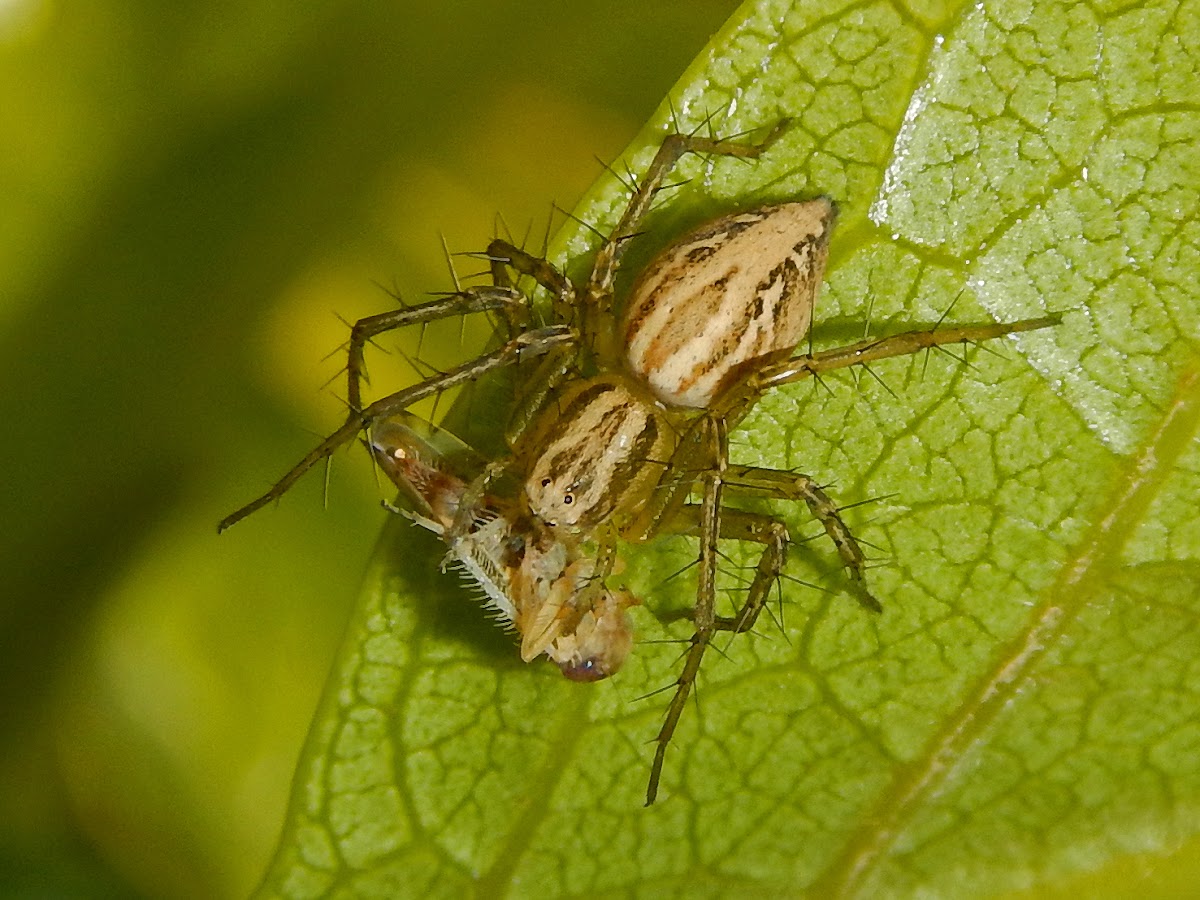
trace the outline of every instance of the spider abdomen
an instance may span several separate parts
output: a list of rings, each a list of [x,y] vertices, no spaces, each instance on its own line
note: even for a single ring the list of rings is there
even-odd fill
[[[704,408],[755,361],[790,355],[810,327],[813,307],[823,276],[827,246],[837,209],[831,200],[824,198],[787,203],[729,215],[703,226],[667,248],[641,273],[630,294],[623,321],[627,362],[662,402],[677,407]]]

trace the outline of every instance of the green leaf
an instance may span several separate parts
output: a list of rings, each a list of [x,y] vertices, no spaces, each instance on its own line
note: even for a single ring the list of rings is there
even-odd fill
[[[663,582],[697,554],[683,538],[628,549],[624,577],[646,604],[635,612],[640,643],[623,672],[606,683],[569,684],[548,664],[521,665],[513,645],[437,567],[443,548],[400,520],[387,528],[298,769],[290,814],[262,895],[449,896],[667,894],[862,896],[995,895],[1111,871],[1105,890],[1132,892],[1159,855],[1200,842],[1200,563],[1200,357],[1200,197],[1200,8],[1194,0],[1092,5],[984,0],[976,5],[748,2],[700,56],[625,157],[637,173],[674,123],[730,134],[792,118],[790,130],[760,163],[690,159],[679,168],[686,181],[652,217],[634,262],[690,225],[729,209],[817,193],[834,196],[842,209],[812,340],[818,348],[937,321],[1008,320],[1065,310],[1063,326],[950,355],[908,357],[776,391],[734,435],[736,460],[810,472],[844,504],[873,501],[848,513],[853,529],[877,550],[871,585],[886,609],[873,617],[849,599],[832,550],[821,537],[795,549],[774,625],[729,640],[710,656],[670,751],[658,805],[641,807],[654,736],[670,694],[644,695],[674,682],[694,584],[688,574]],[[626,190],[606,177],[576,211],[603,233],[625,204]],[[555,258],[577,271],[596,244],[591,230],[569,225],[553,244]],[[798,541],[817,530],[800,510],[780,507]]]

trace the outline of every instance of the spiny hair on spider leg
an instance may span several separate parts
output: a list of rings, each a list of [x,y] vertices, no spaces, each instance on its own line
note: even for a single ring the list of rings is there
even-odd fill
[[[644,231],[637,231],[621,236],[614,241],[619,246],[634,241],[648,233]]]
[[[602,241],[608,240],[609,236],[590,223],[577,216],[572,212],[556,205],[555,210],[564,216],[567,220],[575,223],[587,230]]]
[[[693,642],[693,638],[667,639],[655,641],[646,641],[642,644],[663,644],[667,643],[684,645],[676,658],[676,664],[685,657]],[[671,690],[678,686],[680,682],[678,676],[675,680],[638,696],[634,697],[632,701],[637,702],[650,699],[660,694]],[[656,738],[646,742],[655,744]]]
[[[553,212],[553,203],[551,203],[551,213],[547,217],[546,226],[543,232],[538,254],[541,258],[546,258],[548,254],[554,227]],[[524,241],[528,241],[528,229]],[[528,228],[532,229],[532,222]]]
[[[348,365],[344,365],[320,385],[322,391],[329,389],[332,384],[337,381],[341,381],[343,376],[348,372]],[[339,401],[348,408],[348,404],[345,398],[338,395]]]
[[[855,386],[861,389],[862,385],[862,374],[869,375],[889,396],[898,400],[898,395],[874,370],[869,364],[864,363],[852,370]]]
[[[849,503],[837,505],[837,510],[839,513],[859,507],[865,506],[891,499],[900,495],[897,491],[892,493],[877,495]]]
[[[933,351],[937,351],[942,353],[954,361],[958,365],[977,371],[978,369],[966,356],[965,349],[963,357],[959,357],[949,350],[947,345],[933,345],[926,349]],[[965,339],[957,343],[963,344],[965,348],[971,346],[979,346],[976,342]]]
[[[690,561],[681,566],[658,582],[651,589],[656,592],[666,586],[670,582],[686,573],[699,565],[699,558],[693,557]]]
[[[812,385],[810,389],[810,394],[816,391],[818,387],[824,390],[825,394],[830,397],[834,397],[835,395],[833,390],[826,381],[826,379],[818,372],[811,372],[811,379]]]
[[[409,366],[418,377],[423,380],[431,377],[443,375],[446,373],[422,358],[422,352],[425,334],[423,325],[415,354],[409,354],[401,348],[396,348],[398,354]]]
[[[444,234],[439,234],[445,261],[447,265],[451,279],[457,291],[461,292],[461,281],[455,268],[451,252]]]
[[[773,611],[772,606],[769,600],[764,601],[764,608],[790,646],[790,638],[787,633],[784,622],[784,600],[781,573],[775,576],[774,590],[778,615]]]
[[[709,648],[725,660],[729,662],[733,661],[729,649],[732,645],[735,638],[748,633],[753,633],[757,637],[766,637],[755,631],[749,632],[729,632],[724,641],[718,640],[716,635],[709,643]]]
[[[391,288],[376,280],[372,280],[372,284],[389,297],[402,309],[410,308],[411,304],[404,300],[398,284],[393,278]],[[347,327],[351,327],[352,323],[346,322]]]
[[[724,564],[718,568],[718,576],[732,580],[738,583],[738,588],[722,587],[723,591],[731,596],[735,591],[740,592],[745,590],[753,581],[753,576],[745,573],[757,571],[757,563],[738,564],[724,553],[719,553],[720,558]]]
[[[598,155],[593,155],[594,160],[599,163],[602,168],[615,179],[631,194],[636,193],[639,185],[638,179],[631,169],[627,160],[621,160],[625,170],[625,173],[618,172],[611,163],[608,162]]]
[[[675,134],[687,134],[693,137],[700,134],[703,130],[707,129],[710,137],[715,137],[716,131],[714,124],[721,111],[714,109],[708,109],[705,114],[690,131],[684,132],[675,123]]]
[[[789,582],[812,590],[831,595],[838,592],[828,587],[804,580],[796,576],[781,571],[776,577],[781,581],[785,580]]]

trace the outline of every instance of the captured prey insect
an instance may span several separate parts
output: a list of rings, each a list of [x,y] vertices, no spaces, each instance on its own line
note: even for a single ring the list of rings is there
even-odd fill
[[[679,158],[688,153],[755,160],[786,131],[783,122],[758,143],[678,133],[667,136],[640,180],[630,185],[631,197],[618,223],[595,253],[587,277],[575,282],[547,261],[498,239],[487,250],[493,284],[360,320],[352,329],[347,367],[349,415],[342,425],[264,495],[223,520],[222,529],[282,495],[304,472],[364,429],[372,430],[420,399],[537,356],[536,369],[525,378],[511,410],[506,436],[509,453],[468,480],[460,476],[443,487],[416,487],[417,498],[431,507],[424,518],[481,584],[491,583],[526,643],[523,606],[560,618],[527,651],[546,652],[570,675],[590,665],[595,675],[612,674],[624,652],[607,655],[595,649],[606,640],[626,640],[616,623],[633,599],[608,587],[622,542],[641,542],[672,534],[699,538],[694,627],[655,746],[645,803],[656,799],[667,751],[712,640],[719,633],[751,630],[784,568],[791,538],[782,518],[726,505],[733,494],[803,502],[831,540],[855,597],[870,610],[882,608],[866,586],[866,557],[836,505],[812,477],[797,472],[736,464],[729,459],[729,433],[771,389],[837,369],[953,343],[970,343],[1054,325],[1059,316],[912,331],[817,353],[795,353],[810,328],[838,208],[824,196],[763,206],[717,218],[666,247],[640,274],[620,303],[614,287],[623,256]],[[361,398],[364,347],[375,335],[405,326],[476,311],[495,313],[503,333],[496,350],[366,405]],[[762,547],[749,585],[730,615],[717,614],[719,544],[730,539]],[[404,456],[385,463],[383,450],[405,443],[387,435],[372,435],[376,457],[402,486],[422,483]],[[548,322],[539,322],[530,296],[514,287],[512,273],[530,279],[550,295]],[[506,540],[534,549],[532,561],[504,556]],[[433,512],[434,498],[448,508]]]
[[[544,653],[573,681],[596,681],[618,670],[633,645],[632,631],[625,609],[636,602],[631,594],[600,586],[593,602],[585,609],[577,603],[594,574],[594,560],[523,510],[519,504],[475,491],[472,486],[487,464],[453,435],[403,411],[372,423],[367,444],[379,466],[408,499],[411,511],[388,506],[444,539],[450,551],[443,565],[460,568],[468,581],[481,588],[486,603],[504,624],[514,627],[521,639],[521,656],[526,663]]]

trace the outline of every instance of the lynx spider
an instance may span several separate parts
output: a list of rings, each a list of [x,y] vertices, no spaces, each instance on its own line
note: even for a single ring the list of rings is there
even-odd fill
[[[751,630],[784,566],[791,536],[776,516],[724,507],[726,492],[803,502],[829,535],[860,603],[877,612],[881,607],[865,586],[865,555],[833,502],[812,478],[800,473],[730,463],[728,435],[768,390],[829,371],[954,343],[970,343],[1057,324],[1059,316],[913,331],[818,353],[794,354],[809,329],[837,207],[826,197],[776,204],[718,218],[667,247],[639,276],[617,320],[613,285],[624,253],[677,161],[687,152],[756,160],[784,131],[783,121],[758,143],[674,132],[662,142],[615,228],[596,251],[588,278],[577,284],[550,263],[498,238],[487,249],[493,284],[359,320],[352,328],[348,356],[348,419],[262,496],[222,520],[221,531],[284,494],[303,473],[361,432],[432,395],[533,357],[542,358],[514,406],[506,436],[512,455],[452,489],[455,515],[436,524],[449,546],[480,552],[472,527],[489,486],[502,472],[516,478],[519,496],[488,514],[501,517],[508,534],[530,536],[574,563],[586,559],[586,577],[575,580],[573,596],[550,605],[578,621],[590,611],[599,619],[614,596],[604,585],[615,563],[618,539],[640,543],[666,533],[696,536],[700,545],[694,628],[656,744],[646,795],[647,806],[655,801],[667,749],[694,685],[705,653],[717,633]],[[361,398],[365,347],[375,336],[394,329],[474,312],[494,312],[504,337],[496,350],[366,405]],[[716,614],[718,542],[745,540],[763,547],[745,598],[730,617]],[[550,294],[550,323],[538,325],[530,299],[513,285],[510,271],[533,280]],[[615,667],[602,653],[561,667],[572,678],[608,676]],[[570,641],[572,625],[560,625],[554,635]],[[551,583],[567,571],[549,566]],[[388,472],[403,486],[406,475]]]

